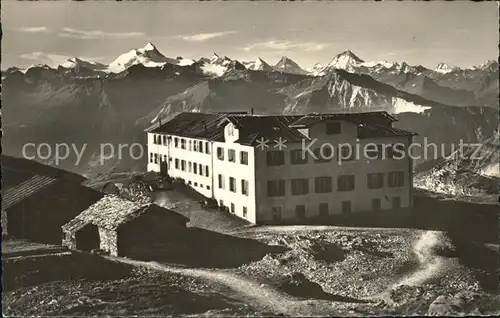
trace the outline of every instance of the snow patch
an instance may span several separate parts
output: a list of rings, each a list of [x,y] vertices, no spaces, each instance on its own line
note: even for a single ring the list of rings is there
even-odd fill
[[[483,169],[480,173],[481,175],[489,177],[500,178],[500,163],[494,163],[484,168]]]
[[[370,68],[378,66],[389,69],[394,67],[398,63],[382,60],[384,61],[379,61],[365,62],[360,65],[366,67]]]
[[[195,61],[191,59],[182,59],[178,60],[179,62],[178,66],[187,66],[191,65],[195,63]]]
[[[393,98],[393,111],[395,114],[407,112],[411,112],[421,114],[426,110],[430,109],[432,107],[426,106],[418,105],[412,102],[410,102],[400,98]]]
[[[452,67],[445,63],[439,63],[435,69],[434,70],[434,71],[439,73],[446,74],[452,72]]]
[[[204,74],[212,76],[221,76],[227,71],[227,67],[220,65],[208,63],[205,63],[201,68]]]

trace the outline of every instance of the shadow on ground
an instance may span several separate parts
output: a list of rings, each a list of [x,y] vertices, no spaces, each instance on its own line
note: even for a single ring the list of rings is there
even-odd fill
[[[346,296],[332,294],[325,292],[319,284],[312,282],[305,277],[305,275],[299,272],[297,272],[279,277],[274,283],[276,287],[290,295],[301,298],[309,299],[314,298],[320,300],[324,300],[340,302],[357,303],[367,303],[368,301]]]
[[[216,317],[218,312],[227,313],[234,316],[255,315],[260,314],[235,301],[217,293],[209,292],[193,292],[183,287],[192,284],[190,279],[175,275],[143,275],[139,276],[133,274],[123,279],[108,281],[82,279],[53,281],[37,286],[35,290],[28,288],[19,288],[12,292],[8,292],[3,295],[4,313],[10,316],[91,316],[158,316],[199,315],[211,310]],[[198,288],[208,289],[202,286]]]
[[[271,246],[252,239],[240,238],[199,228],[187,228],[185,232],[179,235],[175,241],[164,245],[153,247],[147,251],[138,251],[128,256],[135,259],[147,261],[154,261],[168,263],[178,264],[190,267],[213,268],[234,268],[261,259],[267,254],[282,253],[290,249],[282,246]]]

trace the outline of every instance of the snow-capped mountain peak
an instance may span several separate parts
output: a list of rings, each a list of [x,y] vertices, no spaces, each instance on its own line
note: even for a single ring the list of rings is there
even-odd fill
[[[215,65],[224,66],[228,66],[232,61],[231,59],[226,56],[222,57],[215,53],[213,53],[213,55],[210,60],[210,63]]]
[[[327,67],[330,69],[341,69],[349,71],[354,71],[354,67],[358,66],[364,62],[364,61],[357,56],[351,51],[347,50],[335,56],[328,65]]]
[[[218,61],[220,58],[220,56],[216,53],[214,52],[211,58],[210,59],[210,63],[214,63]]]
[[[449,65],[445,63],[439,63],[435,69],[433,70],[436,72],[444,74],[449,73],[453,71],[453,68]]]
[[[283,56],[280,60],[274,67],[275,69],[292,73],[296,73],[301,74],[305,73],[305,72],[296,62],[285,56]]]
[[[252,70],[269,71],[273,71],[273,68],[266,62],[261,58],[259,57],[255,60],[256,61],[243,63],[247,69]]]
[[[77,57],[73,57],[68,59],[61,64],[60,63],[60,67],[67,69],[73,69],[86,68],[93,71],[99,71],[104,72],[106,71],[108,67],[104,64],[98,63],[99,62],[87,61],[83,60]]]
[[[144,51],[150,51],[157,50],[155,46],[150,42],[148,42],[144,48],[141,49]]]
[[[133,49],[128,52],[121,55],[111,63],[110,62],[109,69],[110,71],[116,73],[121,72],[133,65],[141,64],[147,67],[157,67],[165,65],[167,63],[174,64],[178,64],[177,60],[168,58],[158,51],[156,47],[149,41],[143,48],[137,49]]]
[[[471,69],[478,70],[485,70],[490,68],[491,67],[498,68],[498,62],[494,60],[490,60],[485,63],[481,64],[477,66],[475,66]]]

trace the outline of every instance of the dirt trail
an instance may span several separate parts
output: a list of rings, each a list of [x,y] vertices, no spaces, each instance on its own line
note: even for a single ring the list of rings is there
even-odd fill
[[[156,262],[147,262],[121,258],[115,257],[105,257],[110,259],[131,265],[140,267],[144,267],[169,273],[179,274],[207,280],[228,287],[236,293],[229,296],[238,298],[256,308],[266,312],[279,313],[290,316],[312,316],[323,315],[331,313],[331,308],[322,310],[316,307],[311,307],[306,301],[298,300],[284,294],[273,288],[234,274],[225,272],[200,269],[183,268],[164,265]]]
[[[445,262],[444,258],[434,254],[434,248],[442,243],[443,237],[442,238],[443,233],[436,231],[424,231],[413,244],[413,250],[417,257],[418,263],[418,269],[394,284],[384,292],[378,295],[369,297],[366,299],[381,299],[389,303],[393,302],[391,298],[391,290],[404,285],[409,286],[417,286],[421,285],[430,279],[440,274],[445,269]]]
[[[414,251],[417,256],[420,267],[419,269],[400,281],[393,285],[393,288],[403,285],[414,286],[420,285],[429,279],[438,275],[444,266],[444,259],[441,257],[434,254],[433,248],[441,244],[443,234],[441,232],[431,231],[426,231],[421,235],[413,245]]]

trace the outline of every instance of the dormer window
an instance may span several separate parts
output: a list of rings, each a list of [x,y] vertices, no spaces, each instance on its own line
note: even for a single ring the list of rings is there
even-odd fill
[[[340,134],[341,132],[341,124],[338,122],[327,122],[326,125],[326,134],[329,135]]]
[[[228,127],[227,132],[228,136],[233,136],[234,134],[234,127],[232,125],[228,125]]]

